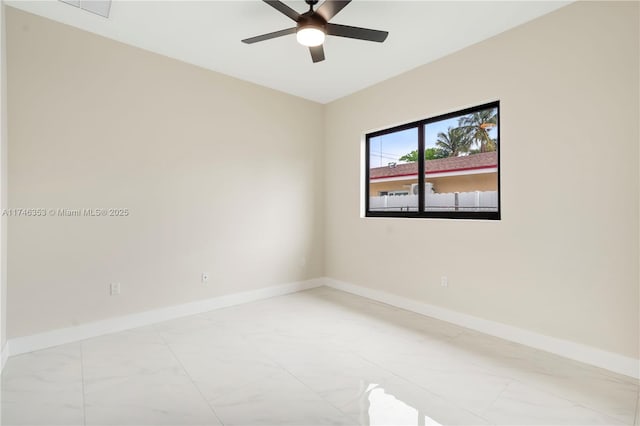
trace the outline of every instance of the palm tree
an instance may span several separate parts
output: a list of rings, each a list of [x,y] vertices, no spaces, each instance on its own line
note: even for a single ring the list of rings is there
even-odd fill
[[[479,111],[460,118],[458,129],[462,129],[468,136],[479,148],[479,152],[486,152],[495,151],[497,141],[489,136],[488,129],[497,126],[497,109],[493,108]]]
[[[442,132],[438,133],[436,143],[437,146],[446,153],[448,157],[456,157],[463,153],[465,153],[469,151],[472,140],[466,130],[460,127],[456,128],[449,127],[446,134]]]

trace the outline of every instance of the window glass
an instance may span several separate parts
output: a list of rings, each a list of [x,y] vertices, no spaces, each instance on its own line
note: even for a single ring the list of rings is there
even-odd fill
[[[425,211],[498,211],[498,172],[497,108],[492,107],[461,115],[430,122],[425,125],[425,179],[427,183],[425,190]]]
[[[366,216],[372,216],[483,219],[500,219],[499,128],[499,101],[372,133],[366,136]]]
[[[417,212],[419,204],[417,187],[418,179],[418,165],[417,161],[418,143],[418,128],[414,127],[374,137],[369,140],[369,207],[370,211],[389,212]]]

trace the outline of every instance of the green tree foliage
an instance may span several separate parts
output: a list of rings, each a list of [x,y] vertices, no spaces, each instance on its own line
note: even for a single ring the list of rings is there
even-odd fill
[[[426,148],[425,151],[425,160],[431,160],[448,157],[447,152],[441,149],[435,148]],[[399,158],[399,161],[404,162],[416,162],[418,159],[418,154],[417,149],[406,154]]]
[[[438,148],[428,148],[426,149],[425,150],[425,160],[432,160],[436,159],[445,158],[449,155],[443,150]]]
[[[404,162],[416,162],[418,159],[418,154],[417,150],[414,150],[407,154],[406,154],[399,158],[399,161]]]
[[[471,139],[473,144],[475,144],[480,152],[488,152],[495,151],[497,147],[497,141],[489,136],[488,130],[497,125],[497,109],[485,109],[460,118],[458,129],[462,129]]]
[[[455,157],[461,155],[471,155],[480,153],[496,151],[497,147],[497,140],[490,137],[489,130],[497,125],[497,109],[493,108],[483,110],[467,115],[460,117],[458,121],[458,127],[449,127],[446,133],[442,132],[438,133],[435,147],[425,149],[425,160],[430,160],[451,157]],[[405,162],[417,162],[419,153],[415,150],[400,157],[398,161]]]
[[[449,127],[446,133],[440,132],[437,136],[436,144],[441,150],[445,152],[447,157],[455,157],[468,152],[473,141],[468,132],[463,128],[458,127],[458,128]]]

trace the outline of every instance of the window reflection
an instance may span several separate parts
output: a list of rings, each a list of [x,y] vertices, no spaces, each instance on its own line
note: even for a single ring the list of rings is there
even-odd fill
[[[368,424],[371,426],[405,425],[426,426],[442,426],[437,422],[419,410],[409,405],[392,394],[387,392],[384,388],[377,384],[372,383],[368,385],[365,393],[368,404],[367,415],[368,413]]]

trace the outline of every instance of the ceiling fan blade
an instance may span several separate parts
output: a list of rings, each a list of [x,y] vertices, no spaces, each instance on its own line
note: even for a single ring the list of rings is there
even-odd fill
[[[388,35],[388,32],[364,28],[328,23],[326,27],[327,34],[336,36],[377,42],[384,42]]]
[[[322,61],[325,59],[324,48],[323,50],[323,45],[318,45],[320,46],[309,47],[310,52],[311,54],[312,60],[314,63]]]
[[[350,0],[325,0],[325,2],[315,11],[319,14],[327,21],[328,21],[332,18],[338,13],[347,5],[352,1]]]
[[[294,27],[292,28],[286,29],[253,37],[242,40],[243,43],[250,44],[271,39],[287,35],[292,34],[296,32],[296,28]]]
[[[291,19],[297,22],[300,16],[300,14],[285,4],[278,0],[263,0],[263,1]]]

